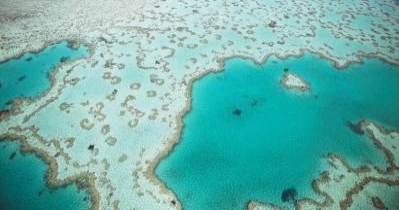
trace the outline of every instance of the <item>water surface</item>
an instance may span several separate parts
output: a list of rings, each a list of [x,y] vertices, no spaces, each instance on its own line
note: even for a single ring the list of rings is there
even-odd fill
[[[247,202],[253,199],[266,202],[270,202],[292,208],[292,203],[282,201],[283,191],[291,188],[298,192],[298,197],[315,196],[311,188],[311,180],[318,177],[324,166],[323,157],[330,152],[336,153],[350,161],[354,166],[365,163],[384,164],[384,158],[374,147],[369,139],[352,131],[348,126],[349,121],[355,123],[364,118],[376,121],[390,127],[399,128],[399,68],[376,60],[368,60],[363,64],[354,64],[343,70],[337,70],[330,63],[315,56],[308,54],[300,58],[290,58],[283,60],[272,58],[260,67],[247,60],[239,59],[227,60],[224,72],[208,75],[193,84],[192,109],[184,118],[184,126],[180,142],[156,169],[156,173],[177,195],[185,210],[226,210],[245,209]],[[279,82],[285,71],[292,72],[304,78],[311,86],[311,91],[303,94],[284,89]]]
[[[90,200],[86,191],[78,189],[76,185],[69,185],[63,188],[51,189],[46,186],[44,175],[48,167],[42,160],[30,153],[25,154],[19,151],[20,145],[19,143],[10,141],[0,141],[0,209],[5,210],[49,210],[53,209],[62,210],[82,210],[89,209],[90,205]]]
[[[34,97],[40,95],[51,86],[51,81],[49,77],[50,72],[54,70],[56,66],[71,59],[75,59],[80,58],[88,54],[88,50],[87,47],[82,46],[76,49],[69,47],[68,42],[61,42],[49,46],[43,50],[37,53],[27,53],[20,57],[0,63],[0,109],[9,108],[12,100],[18,97]]]

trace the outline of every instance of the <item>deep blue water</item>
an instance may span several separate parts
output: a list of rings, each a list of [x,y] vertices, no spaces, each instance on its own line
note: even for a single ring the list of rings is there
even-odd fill
[[[46,187],[44,175],[48,167],[44,162],[32,154],[21,154],[19,151],[19,143],[8,141],[0,141],[0,210],[48,210],[52,209],[63,210],[81,210],[90,208],[90,201],[86,192],[78,189],[76,185],[72,184],[62,188],[52,189]],[[34,97],[43,94],[51,85],[49,74],[57,65],[70,59],[75,59],[80,58],[89,54],[87,48],[83,46],[77,49],[73,49],[69,48],[67,42],[62,42],[50,46],[37,53],[28,53],[18,58],[6,61],[0,64],[0,109],[8,109],[12,100],[19,97]]]
[[[76,185],[69,185],[63,188],[51,189],[46,186],[45,183],[44,175],[48,167],[44,162],[32,154],[29,153],[25,154],[19,152],[20,145],[17,142],[3,141],[0,144],[0,210],[78,210],[89,209],[90,205],[90,200],[87,193],[83,190],[79,190]]]
[[[292,188],[298,192],[298,197],[315,196],[311,188],[311,180],[318,177],[319,173],[325,169],[325,155],[331,151],[340,155],[356,166],[364,163],[385,164],[383,157],[373,146],[369,139],[354,132],[347,126],[348,122],[355,123],[364,118],[376,121],[386,126],[399,128],[399,68],[374,59],[368,60],[363,64],[354,64],[343,70],[338,70],[326,60],[308,54],[303,57],[280,60],[276,58],[270,58],[265,64],[258,66],[247,60],[233,59],[226,62],[225,71],[208,75],[193,84],[192,109],[184,118],[184,126],[180,142],[156,169],[156,173],[177,195],[185,210],[226,210],[245,209],[247,202],[253,199],[266,202],[270,202],[292,208],[292,204],[281,201],[282,193],[285,189]],[[279,82],[285,69],[302,77],[311,84],[311,91],[303,94],[284,89]]]
[[[54,44],[37,53],[27,53],[18,58],[9,60],[0,64],[0,109],[5,109],[10,107],[10,101],[18,97],[34,97],[40,95],[50,87],[51,83],[49,76],[50,72],[55,69],[56,65],[71,59],[75,59],[80,58],[88,54],[88,49],[83,46],[77,49],[68,48],[68,42],[59,42],[61,43]]]

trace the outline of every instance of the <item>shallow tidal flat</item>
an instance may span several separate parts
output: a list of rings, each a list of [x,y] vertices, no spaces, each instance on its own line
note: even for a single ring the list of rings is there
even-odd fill
[[[156,173],[177,196],[184,209],[230,209],[245,209],[250,200],[274,204],[291,209],[301,197],[318,198],[311,186],[312,180],[319,177],[321,172],[329,169],[332,165],[327,164],[327,156],[333,154],[344,160],[353,167],[371,164],[382,168],[387,167],[386,158],[373,142],[359,127],[358,122],[365,119],[393,128],[399,128],[399,114],[396,110],[399,106],[399,68],[371,58],[360,64],[353,64],[344,69],[337,69],[327,61],[306,53],[303,57],[282,59],[271,57],[265,64],[255,65],[252,61],[235,58],[226,61],[223,72],[208,75],[193,84],[192,101],[191,109],[185,116],[180,142],[169,155],[158,166]],[[288,72],[300,77],[310,85],[311,89],[304,92],[295,91],[287,88],[280,83],[281,79]],[[354,178],[351,184],[360,181]]]

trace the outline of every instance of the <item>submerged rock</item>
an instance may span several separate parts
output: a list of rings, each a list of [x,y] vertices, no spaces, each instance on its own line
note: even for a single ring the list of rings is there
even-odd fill
[[[24,74],[22,77],[21,75],[18,79],[19,83],[20,82],[26,79],[26,76]]]
[[[16,154],[16,152],[13,152],[9,157],[10,160],[13,160],[15,158]]]
[[[295,188],[287,188],[289,189],[285,189],[282,193],[281,196],[281,200],[284,202],[292,202],[290,201],[296,202],[297,198],[297,192]]]
[[[242,111],[239,109],[238,108],[234,109],[234,111],[232,113],[237,116],[240,116]]]
[[[9,100],[4,104],[8,106],[9,106],[13,104],[13,100]]]
[[[64,56],[60,58],[60,62],[62,62],[62,63],[68,60],[70,58],[66,56]]]
[[[351,130],[351,131],[359,135],[363,135],[364,133],[364,131],[363,131],[361,122],[355,123],[353,123],[349,121],[348,120],[346,124]]]
[[[258,102],[257,100],[253,100],[251,103],[251,106],[255,106],[259,103]]]

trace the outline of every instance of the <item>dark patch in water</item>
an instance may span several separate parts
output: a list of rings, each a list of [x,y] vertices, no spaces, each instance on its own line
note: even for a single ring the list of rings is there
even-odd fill
[[[88,149],[91,150],[95,149],[94,148],[94,145],[90,144],[92,145],[89,145]]]
[[[18,82],[20,82],[26,79],[26,75],[24,75],[18,78]]]
[[[155,64],[159,64],[161,63],[157,60],[156,59]]]
[[[13,160],[15,158],[16,154],[16,152],[13,152],[9,157],[10,160]]]
[[[25,60],[28,62],[30,62],[32,59],[32,57],[30,57]]]
[[[8,106],[12,105],[13,101],[14,100],[10,100],[6,102],[6,106]]]
[[[2,88],[2,83],[0,81],[0,88]]]
[[[251,104],[252,107],[257,105],[258,103],[258,101],[256,99],[252,101]]]
[[[290,70],[288,68],[284,68],[284,72],[288,72]]]
[[[232,113],[237,116],[240,116],[242,111],[240,109],[236,108],[237,109],[234,109]]]
[[[296,202],[297,198],[297,192],[295,188],[288,188],[284,190],[281,195],[281,200],[284,202]]]
[[[351,130],[351,131],[359,135],[363,135],[364,134],[364,130],[363,132],[360,121],[359,123],[353,123],[349,121],[348,120],[346,124]]]
[[[174,200],[171,201],[172,205],[176,205],[176,201]]]
[[[69,58],[68,56],[64,56],[60,58],[60,62],[62,63],[70,59]]]

